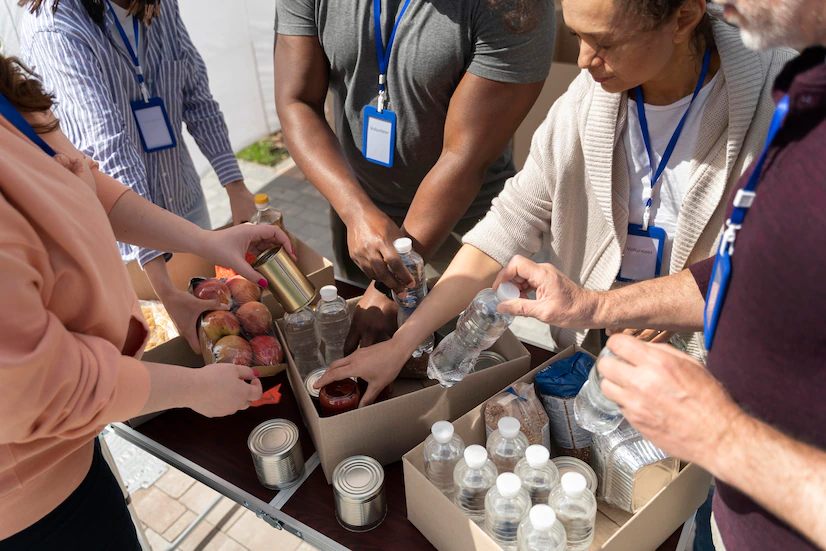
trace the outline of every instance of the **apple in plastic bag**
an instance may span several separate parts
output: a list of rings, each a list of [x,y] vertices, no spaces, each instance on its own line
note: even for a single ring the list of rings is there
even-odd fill
[[[272,326],[273,322],[271,314],[265,305],[259,302],[248,302],[239,307],[236,314],[242,326],[247,333],[252,336],[263,335],[272,333]]]
[[[230,363],[238,365],[251,366],[252,362],[252,349],[249,344],[243,337],[235,335],[222,337],[214,346],[213,351],[216,363]]]
[[[201,322],[201,326],[206,336],[211,343],[215,343],[224,336],[235,335],[239,335],[241,330],[240,322],[236,316],[228,311],[214,311],[205,315]]]
[[[193,294],[200,299],[218,299],[220,303],[229,306],[232,304],[232,298],[229,287],[224,283],[216,279],[208,279],[197,285]]]
[[[253,352],[253,365],[260,366],[265,366],[276,365],[282,362],[283,358],[283,350],[278,340],[274,337],[267,335],[260,335],[250,339],[249,343]]]
[[[244,304],[250,302],[259,301],[261,297],[261,291],[259,286],[240,276],[236,275],[228,279],[226,284],[230,291],[233,299],[237,304]]]

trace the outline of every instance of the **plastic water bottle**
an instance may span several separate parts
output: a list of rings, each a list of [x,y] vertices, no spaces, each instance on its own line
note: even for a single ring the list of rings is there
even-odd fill
[[[427,438],[424,445],[424,464],[426,476],[439,490],[452,500],[453,494],[453,475],[458,462],[462,459],[465,449],[465,445],[461,437],[455,433],[453,425],[447,421],[438,421],[431,427],[431,434]]]
[[[499,473],[513,472],[521,459],[525,456],[525,452],[530,445],[528,439],[520,430],[520,422],[514,417],[503,417],[497,423],[498,429],[491,434],[487,441],[487,451],[492,461],[496,466]]]
[[[398,306],[398,324],[399,328],[408,319],[424,299],[427,293],[427,286],[424,277],[424,259],[413,250],[411,238],[400,238],[394,241],[394,248],[401,257],[403,263],[415,281],[414,287],[406,289],[405,298],[400,298],[394,291],[393,296]],[[433,351],[435,340],[431,333],[417,348],[412,357],[418,358],[425,354],[429,354]]]
[[[328,285],[321,288],[320,292],[321,298],[316,311],[316,325],[319,339],[325,344],[325,361],[328,365],[344,356],[344,344],[349,332],[351,322],[346,301],[337,295],[337,288],[333,285]]]
[[[506,550],[516,550],[518,528],[528,514],[531,504],[529,495],[522,487],[518,476],[513,473],[503,473],[498,476],[495,487],[488,492],[485,501],[485,530],[499,546]]]
[[[480,353],[494,344],[514,320],[514,316],[497,313],[497,307],[500,302],[519,298],[520,294],[518,287],[511,282],[503,282],[497,290],[485,289],[479,293],[459,318],[455,331],[451,333],[442,341],[430,357],[428,364],[428,377],[439,382],[442,387],[449,387],[462,380],[474,367]]]
[[[550,451],[542,445],[531,445],[525,451],[525,456],[517,465],[514,471],[520,478],[523,487],[531,497],[532,505],[547,504],[550,496],[551,490],[558,485],[560,476],[559,471],[555,464],[550,461]]]
[[[484,447],[477,445],[470,445],[465,450],[462,459],[458,462],[454,471],[453,479],[454,483],[453,496],[454,504],[471,520],[481,527],[483,526],[485,517],[485,498],[488,492],[495,484],[498,474],[496,467],[490,460]]]
[[[311,308],[306,307],[285,317],[285,328],[287,344],[295,362],[296,368],[303,381],[313,371],[324,366],[319,349],[315,325],[316,321],[315,314]]]
[[[532,507],[527,518],[519,525],[517,540],[517,551],[566,551],[567,539],[565,529],[557,519],[556,514],[550,506],[543,504],[539,504]]]
[[[604,435],[609,433],[616,429],[622,421],[623,417],[617,404],[605,397],[601,390],[601,383],[603,379],[599,372],[600,361],[606,357],[621,359],[610,351],[606,346],[600,353],[594,366],[590,371],[589,376],[574,401],[574,412],[577,423],[583,428],[593,433]]]
[[[556,514],[557,518],[564,526],[567,537],[567,551],[587,551],[594,538],[597,507],[597,502],[592,492],[587,489],[587,483],[585,477],[575,472],[568,472],[562,476],[560,485],[552,491],[549,503]]]
[[[269,205],[269,197],[265,194],[256,194],[254,200],[257,211],[250,220],[251,223],[257,225],[278,225],[283,231],[284,227],[282,213]]]

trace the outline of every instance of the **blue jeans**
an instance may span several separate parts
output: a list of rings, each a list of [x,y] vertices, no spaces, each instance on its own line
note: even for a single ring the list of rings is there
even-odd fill
[[[698,509],[695,519],[695,538],[693,547],[693,551],[715,551],[715,547],[712,538],[711,521],[712,503],[715,487],[711,485],[706,502]]]
[[[209,214],[209,210],[203,193],[191,208],[183,217],[187,220],[195,224],[204,229],[209,230],[213,229]]]

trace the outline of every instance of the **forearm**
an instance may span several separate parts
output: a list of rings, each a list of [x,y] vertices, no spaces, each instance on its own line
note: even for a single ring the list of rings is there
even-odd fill
[[[768,425],[743,413],[732,424],[729,431],[730,436],[718,450],[710,451],[706,468],[717,478],[739,489],[772,513],[799,531],[822,549],[826,549],[826,515],[822,514],[826,506],[826,452],[805,444],[787,436]]]
[[[617,289],[595,294],[597,305],[590,328],[621,327],[636,327],[654,328],[667,331],[701,331],[703,326],[704,299],[691,272],[687,268],[679,273],[638,283]]]
[[[438,282],[422,303],[396,333],[393,339],[406,354],[410,354],[427,336],[459,314],[467,307],[479,291],[491,286],[502,266],[477,248],[466,244],[460,250]]]
[[[140,414],[143,415],[175,408],[190,407],[194,402],[194,397],[198,395],[198,389],[199,381],[197,377],[197,370],[175,365],[171,365],[143,362],[150,374],[151,386],[149,398]]]
[[[149,281],[158,297],[162,302],[173,293],[178,291],[172,282],[167,269],[165,258],[161,256],[154,259],[144,265],[143,268]]]

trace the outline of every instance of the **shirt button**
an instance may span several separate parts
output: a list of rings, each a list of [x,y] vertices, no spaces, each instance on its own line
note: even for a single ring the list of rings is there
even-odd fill
[[[812,102],[812,96],[808,94],[805,95],[801,97],[801,102],[806,105],[810,105]]]

